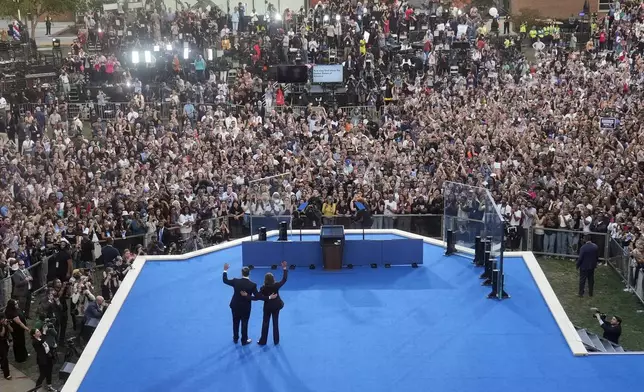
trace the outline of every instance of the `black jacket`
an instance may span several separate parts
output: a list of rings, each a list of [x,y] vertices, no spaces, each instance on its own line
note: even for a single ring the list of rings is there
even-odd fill
[[[599,254],[597,245],[591,242],[587,242],[582,246],[580,250],[578,259],[576,264],[578,269],[583,270],[594,270],[597,266]]]
[[[270,285],[265,285],[261,287],[260,292],[264,299],[264,311],[273,311],[284,308],[284,303],[282,299],[279,295],[279,289],[286,283],[288,276],[288,270],[284,269],[283,274],[281,281],[275,283]],[[267,297],[273,294],[277,294],[278,296],[272,300]]]
[[[39,365],[45,365],[49,364],[52,360],[52,355],[51,346],[48,354],[46,351],[44,345],[46,342],[44,334],[39,341],[38,339],[32,338],[32,343],[34,350],[36,353],[36,360]]]
[[[247,278],[238,278],[228,279],[227,272],[223,271],[223,282],[228,285],[234,288],[234,292],[230,302],[230,307],[233,311],[238,313],[243,316],[250,315],[251,309],[251,301],[260,299],[260,295],[258,292],[256,283]],[[247,292],[247,296],[243,296],[239,293],[243,291]]]

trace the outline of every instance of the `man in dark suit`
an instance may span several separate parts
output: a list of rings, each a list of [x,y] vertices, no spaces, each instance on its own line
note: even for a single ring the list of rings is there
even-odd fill
[[[25,269],[25,263],[22,259],[17,261],[19,269],[12,274],[13,287],[12,296],[18,301],[20,309],[23,309],[27,320],[30,316],[31,295],[33,278],[32,277],[29,270]]]
[[[98,260],[98,264],[109,266],[113,265],[117,257],[120,256],[120,252],[114,247],[114,240],[112,237],[108,237],[106,243],[106,244],[101,250],[101,255]]]
[[[165,249],[167,249],[172,241],[171,234],[171,232],[165,227],[166,225],[165,220],[163,220],[159,222],[159,227],[157,232],[157,236],[158,242],[162,243],[164,245]]]
[[[263,299],[263,296],[258,292],[256,283],[252,282],[249,277],[251,270],[247,267],[242,267],[242,279],[236,278],[228,279],[227,272],[229,268],[229,264],[224,264],[223,279],[224,283],[234,288],[234,292],[230,302],[230,307],[232,311],[233,323],[233,340],[235,344],[239,341],[239,331],[241,323],[241,333],[242,345],[246,345],[252,342],[248,337],[248,323],[251,311],[251,301],[256,300]],[[273,294],[268,299],[273,299],[278,296]]]
[[[588,292],[590,297],[593,297],[594,283],[594,273],[598,263],[598,246],[591,241],[591,237],[585,234],[584,238],[585,244],[581,247],[576,265],[576,266],[579,271],[579,296],[583,298],[586,281],[588,282]]]

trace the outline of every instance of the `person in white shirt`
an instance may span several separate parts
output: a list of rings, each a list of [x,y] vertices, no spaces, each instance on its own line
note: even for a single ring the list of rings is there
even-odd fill
[[[572,234],[569,230],[573,228],[574,222],[572,215],[568,212],[567,208],[563,207],[559,216],[559,223],[558,227],[560,231],[557,232],[557,237],[556,244],[557,254],[561,256],[569,255],[570,253],[569,246],[570,248],[570,241]]]
[[[384,203],[384,210],[383,229],[393,229],[394,219],[395,214],[396,216],[397,210],[397,203],[395,200],[393,193],[390,193]]]

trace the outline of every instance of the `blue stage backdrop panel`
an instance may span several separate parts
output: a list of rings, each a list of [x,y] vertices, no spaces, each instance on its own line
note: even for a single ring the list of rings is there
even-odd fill
[[[344,265],[352,264],[356,266],[374,264],[382,264],[382,249],[390,240],[381,241],[375,240],[356,240],[354,241],[346,241],[344,246],[343,261]]]
[[[304,266],[308,266],[312,264],[318,267],[323,267],[322,250],[320,243],[318,242],[292,241],[294,242],[284,242],[282,259],[288,262],[289,265]]]
[[[382,264],[401,265],[408,265],[413,263],[422,264],[423,262],[423,240],[419,239],[404,239],[400,240],[389,240],[384,243],[382,247]]]
[[[284,247],[285,242],[261,241],[248,241],[242,243],[242,259],[244,267],[252,265],[255,267],[259,267],[275,265],[279,265],[283,259]]]

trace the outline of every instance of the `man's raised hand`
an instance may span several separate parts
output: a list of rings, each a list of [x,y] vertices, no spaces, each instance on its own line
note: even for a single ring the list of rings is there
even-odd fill
[[[282,261],[281,264],[281,265],[284,271],[285,270],[288,268],[288,265],[286,261]]]
[[[226,263],[224,265],[224,271],[227,271],[229,269],[229,265],[230,264]]]

